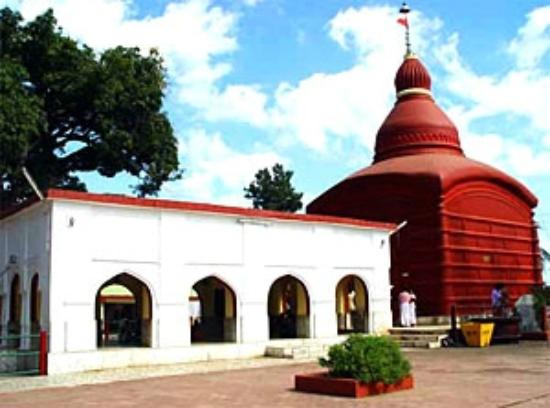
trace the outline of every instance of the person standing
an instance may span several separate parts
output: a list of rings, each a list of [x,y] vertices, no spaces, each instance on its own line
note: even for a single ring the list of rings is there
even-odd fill
[[[491,306],[493,315],[496,316],[500,315],[502,313],[500,312],[502,301],[501,303],[503,285],[501,283],[497,283],[492,290],[491,295]]]
[[[409,322],[412,327],[416,326],[417,319],[416,312],[416,296],[411,289],[410,293],[409,310],[410,317],[409,318]]]
[[[509,293],[507,287],[503,286],[501,289],[500,294],[499,311],[499,315],[505,317],[510,317],[512,313],[511,314],[510,306]]]
[[[400,325],[403,327],[410,327],[410,294],[407,290],[403,290],[403,291],[399,293],[398,297],[400,309]]]

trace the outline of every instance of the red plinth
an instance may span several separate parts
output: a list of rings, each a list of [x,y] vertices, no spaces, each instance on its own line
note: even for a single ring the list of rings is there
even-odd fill
[[[325,394],[357,398],[409,389],[413,389],[414,383],[412,376],[408,376],[396,383],[387,385],[381,382],[373,383],[364,383],[354,379],[329,377],[326,372],[311,373],[295,375],[295,390],[303,392]]]

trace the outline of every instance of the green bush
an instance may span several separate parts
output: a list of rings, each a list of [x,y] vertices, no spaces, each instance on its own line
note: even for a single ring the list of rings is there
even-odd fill
[[[341,344],[334,345],[329,348],[328,359],[323,358],[319,359],[320,365],[329,369],[329,376],[336,377],[353,378],[367,383],[374,382],[382,382],[386,384],[394,383],[410,374],[411,368],[409,361],[401,352],[399,345],[387,336],[365,336],[357,334],[351,334],[348,339]]]
[[[532,289],[532,293],[534,296],[534,307],[536,314],[536,318],[538,322],[541,327],[543,326],[543,315],[542,311],[546,306],[550,306],[550,285],[545,286],[537,287]]]
[[[540,310],[541,309],[545,306],[550,306],[550,285],[546,286],[536,287],[532,289],[532,292],[535,298],[535,307],[539,309]]]

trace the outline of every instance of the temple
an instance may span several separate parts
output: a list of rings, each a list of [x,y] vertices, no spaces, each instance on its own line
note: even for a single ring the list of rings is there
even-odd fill
[[[461,147],[457,128],[435,102],[432,96],[430,75],[419,59],[408,51],[395,77],[396,103],[378,131],[373,163],[346,178],[314,200],[307,208],[308,213],[400,223],[404,226],[392,236],[392,255],[391,278],[394,299],[401,289],[412,289],[419,297],[419,315],[447,315],[452,304],[462,313],[477,313],[485,311],[490,305],[490,289],[497,283],[502,283],[508,288],[512,302],[542,282],[542,268],[533,211],[537,204],[537,198],[521,183],[499,170],[465,157]]]

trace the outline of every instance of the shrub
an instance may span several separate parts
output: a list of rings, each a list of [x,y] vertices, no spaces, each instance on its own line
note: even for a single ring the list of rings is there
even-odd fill
[[[391,384],[396,382],[410,374],[411,366],[406,357],[402,354],[398,344],[386,336],[365,336],[357,334],[352,334],[341,344],[331,346],[328,353],[328,359],[323,358],[319,359],[320,365],[329,369],[329,376],[336,377],[354,378],[366,383],[375,382],[382,382],[386,384]]]
[[[542,311],[546,306],[550,306],[550,285],[545,286],[537,287],[532,289],[532,293],[534,296],[534,307],[536,314],[536,318],[538,322],[541,327],[543,326],[543,320],[542,322],[543,316]]]

